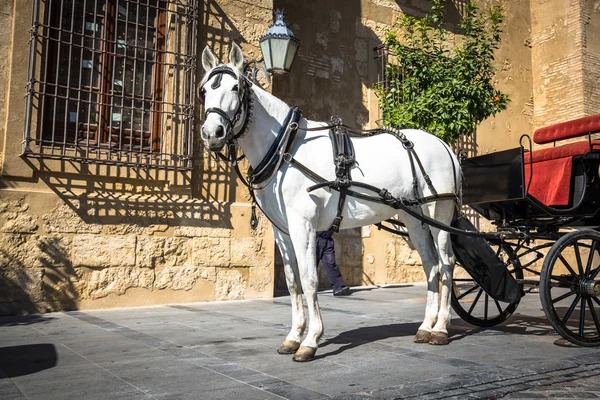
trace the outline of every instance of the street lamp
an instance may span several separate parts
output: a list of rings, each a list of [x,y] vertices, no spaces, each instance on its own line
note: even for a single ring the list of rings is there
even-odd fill
[[[287,26],[284,19],[285,14],[283,10],[275,10],[275,22],[269,28],[265,35],[260,38],[260,46],[266,68],[269,73],[278,73],[289,72],[296,54],[300,41],[294,36],[292,32]]]

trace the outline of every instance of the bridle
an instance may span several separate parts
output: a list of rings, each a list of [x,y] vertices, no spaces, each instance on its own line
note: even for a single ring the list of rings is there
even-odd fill
[[[253,98],[251,88],[252,84],[246,77],[238,75],[231,67],[224,65],[220,65],[211,70],[204,84],[198,86],[198,96],[202,104],[204,104],[204,91],[203,87],[214,77],[216,77],[211,85],[212,90],[220,87],[223,75],[230,75],[239,81],[238,98],[239,104],[232,118],[228,113],[222,109],[217,107],[212,107],[205,110],[204,115],[204,121],[212,112],[220,115],[226,122],[225,135],[228,145],[237,141],[249,128],[253,111]],[[238,132],[234,132],[235,128],[245,110],[245,114],[244,121],[241,128]]]

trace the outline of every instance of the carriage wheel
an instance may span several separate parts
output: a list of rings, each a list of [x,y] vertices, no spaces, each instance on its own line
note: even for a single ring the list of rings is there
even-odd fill
[[[511,316],[518,306],[519,301],[512,303],[501,302],[492,298],[469,276],[468,278],[454,278],[451,297],[451,304],[453,309],[464,321],[476,326],[487,327],[494,326],[504,321]],[[510,245],[503,242],[500,246],[492,245],[496,250],[497,256],[503,260],[510,273],[517,279],[523,279],[523,272],[518,258]],[[457,263],[455,269],[455,275],[470,275]]]
[[[600,324],[599,320],[600,306],[600,233],[590,229],[585,229],[568,233],[559,239],[551,248],[543,264],[540,281],[540,298],[545,313],[551,325],[563,338],[577,345],[587,347],[600,346]]]

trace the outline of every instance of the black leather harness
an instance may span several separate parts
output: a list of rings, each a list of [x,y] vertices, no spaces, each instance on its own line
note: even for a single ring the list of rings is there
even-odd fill
[[[424,168],[412,144],[401,131],[391,128],[382,128],[370,130],[355,130],[343,124],[340,118],[332,117],[331,125],[314,128],[304,128],[305,131],[318,131],[329,130],[333,153],[333,160],[335,167],[335,180],[329,181],[320,176],[295,159],[291,151],[298,129],[302,114],[298,107],[291,107],[276,138],[259,164],[254,168],[250,167],[245,180],[239,168],[239,162],[244,156],[237,157],[237,140],[248,128],[252,110],[251,84],[247,78],[240,77],[240,104],[232,118],[220,108],[210,108],[205,111],[205,117],[212,113],[220,114],[227,122],[226,131],[228,156],[218,153],[220,157],[232,163],[238,176],[244,185],[248,187],[252,200],[251,226],[256,228],[257,222],[255,211],[257,204],[254,191],[266,187],[276,174],[284,161],[296,168],[317,184],[307,188],[307,193],[326,187],[340,192],[336,216],[329,229],[332,232],[339,232],[344,207],[347,196],[388,205],[401,210],[429,225],[451,232],[456,229],[440,223],[412,209],[412,207],[439,200],[448,199],[458,200],[456,193],[438,194]],[[381,189],[365,183],[352,180],[351,171],[356,162],[351,136],[374,136],[380,134],[391,134],[401,142],[409,157],[413,179],[413,198],[394,197],[385,187]],[[228,66],[218,66],[211,71],[205,82],[209,81],[213,76],[217,76],[211,87],[216,88],[220,85],[222,74],[228,74],[237,78],[239,76]],[[417,166],[432,195],[428,196],[421,196],[418,187]],[[240,132],[234,133],[235,126],[241,117],[244,107],[247,112]],[[378,194],[371,196],[351,190],[352,185]],[[263,212],[275,227],[287,234],[285,230],[279,227]],[[199,97],[203,87],[199,86]]]

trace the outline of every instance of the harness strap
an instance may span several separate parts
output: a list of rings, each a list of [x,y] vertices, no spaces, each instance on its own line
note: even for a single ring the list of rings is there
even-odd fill
[[[298,107],[292,107],[289,112],[285,122],[282,126],[280,132],[269,150],[257,167],[256,171],[251,167],[248,172],[248,182],[256,189],[260,189],[265,187],[270,181],[276,173],[284,160],[284,155],[288,153],[294,141],[298,128],[298,123],[302,116],[302,114]]]
[[[336,215],[328,231],[331,232],[339,232],[340,225],[343,218],[342,214],[349,188],[352,184],[351,169],[355,162],[355,157],[353,145],[347,133],[345,128],[343,128],[339,117],[332,117],[332,121],[335,122],[336,127],[330,131],[330,138],[332,142],[336,179],[332,183],[332,187],[340,192]]]

